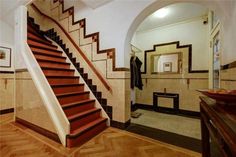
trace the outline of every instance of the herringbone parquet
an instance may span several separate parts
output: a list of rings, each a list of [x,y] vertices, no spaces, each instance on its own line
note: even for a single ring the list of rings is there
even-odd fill
[[[59,144],[38,134],[31,130],[13,122],[9,123],[0,125],[0,156],[3,157],[57,157],[65,156],[72,157],[200,157],[200,154],[184,149],[170,145],[154,140],[131,133],[113,128],[109,128],[104,131],[103,132],[80,147],[72,148],[65,148]]]

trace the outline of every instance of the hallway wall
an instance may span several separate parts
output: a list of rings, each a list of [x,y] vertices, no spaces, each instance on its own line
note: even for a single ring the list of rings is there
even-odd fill
[[[176,41],[180,41],[180,44],[183,45],[192,44],[192,69],[195,70],[208,70],[209,65],[208,61],[209,61],[207,38],[208,32],[208,24],[206,25],[203,24],[204,17],[196,17],[198,18],[191,19],[184,21],[165,26],[161,27],[158,27],[154,29],[145,31],[140,31],[136,32],[134,38],[132,39],[132,43],[143,51],[153,49],[153,45],[167,43]],[[144,53],[136,53],[136,55],[138,55],[142,62],[144,62],[143,57],[144,59]]]
[[[11,48],[11,67],[9,68],[4,67],[0,67],[0,71],[13,71],[14,69],[14,28],[2,20],[0,20],[0,46],[4,47]]]
[[[101,38],[101,48],[108,48],[115,47],[117,51],[117,66],[124,66],[129,67],[129,61],[128,57],[130,49],[129,44],[133,35],[133,33],[146,16],[163,6],[165,6],[174,2],[196,2],[192,0],[174,0],[170,1],[160,0],[156,1],[152,0],[138,1],[133,2],[133,0],[129,1],[120,1],[116,0],[107,4],[96,9],[92,9],[85,6],[76,1],[67,1],[66,6],[68,7],[72,5],[75,5],[76,14],[75,18],[78,19],[86,18],[87,21],[88,33],[96,32],[99,31]],[[226,1],[217,1],[213,2],[210,0],[204,1],[195,1],[199,4],[204,5],[209,8],[216,11],[220,18],[223,24],[223,32],[225,43],[223,43],[223,55],[222,64],[226,64],[231,62],[236,59],[234,44],[232,39],[236,39],[236,31],[233,26],[236,25],[236,16],[236,2],[232,0]]]

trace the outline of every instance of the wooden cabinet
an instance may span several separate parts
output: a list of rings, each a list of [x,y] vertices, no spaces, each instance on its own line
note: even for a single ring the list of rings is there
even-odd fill
[[[200,105],[201,119],[202,142],[202,156],[205,157],[215,157],[215,155],[213,155],[214,151],[211,146],[212,143],[214,143],[216,148],[220,154],[220,155],[217,156],[224,157],[236,157],[236,104],[235,106],[231,105],[224,105],[216,103],[215,101],[209,98],[205,97],[200,97],[201,101]]]

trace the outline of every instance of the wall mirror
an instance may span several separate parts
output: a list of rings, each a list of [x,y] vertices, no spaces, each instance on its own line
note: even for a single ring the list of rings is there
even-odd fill
[[[151,55],[151,72],[152,74],[163,73],[181,73],[182,65],[182,54],[181,52],[177,52],[175,53],[159,54],[155,54]]]

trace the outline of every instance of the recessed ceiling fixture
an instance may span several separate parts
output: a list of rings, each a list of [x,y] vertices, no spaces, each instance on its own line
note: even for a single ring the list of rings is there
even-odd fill
[[[163,18],[167,16],[169,12],[169,9],[167,8],[162,8],[153,13],[153,16],[159,18]]]

